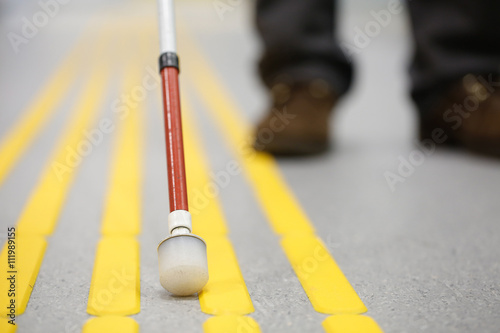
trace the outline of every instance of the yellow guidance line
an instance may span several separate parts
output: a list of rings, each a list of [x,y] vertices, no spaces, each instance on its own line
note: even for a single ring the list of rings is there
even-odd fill
[[[135,320],[131,318],[126,317],[114,316],[103,316],[105,317],[92,318],[87,321],[83,327],[82,332],[83,333],[139,333],[139,326]]]
[[[137,106],[131,107],[126,111],[116,117],[118,123],[117,136],[114,149],[112,165],[110,171],[110,184],[105,206],[101,230],[103,235],[123,235],[134,236],[139,234],[141,230],[141,188],[142,164],[143,158],[142,153],[143,141],[143,118],[142,114],[144,110],[138,103],[134,102]],[[124,90],[129,93],[136,82],[138,82],[139,75],[127,75]]]
[[[205,157],[200,148],[201,141],[196,134],[195,122],[191,116],[189,105],[186,100],[182,100],[183,116],[183,134],[187,180],[189,208],[193,221],[193,233],[204,238],[211,235],[222,236],[226,235],[228,232],[221,206],[214,191],[217,185],[214,181],[210,179],[207,172],[208,168]]]
[[[140,313],[140,248],[136,236],[141,232],[141,209],[143,145],[144,108],[142,103],[147,93],[146,87],[141,86],[141,66],[145,64],[144,53],[139,54],[135,53],[133,57],[123,59],[120,69],[128,69],[122,79],[121,103],[113,104],[115,115],[115,133],[108,191],[104,207],[101,228],[102,237],[97,248],[87,307],[87,313],[102,317],[89,319],[84,325],[83,332],[138,332],[139,326],[132,318],[120,317]],[[150,36],[145,29],[139,29],[129,23],[119,29],[118,36],[126,38],[127,45],[119,44],[122,48],[128,46],[127,53],[132,43],[141,50],[146,50],[146,41],[142,36]]]
[[[329,317],[323,321],[322,325],[327,333],[382,333],[381,329],[373,319],[369,317],[361,315],[335,315]]]
[[[0,318],[0,332],[5,333],[15,333],[17,330],[17,324],[15,325],[13,325],[8,322],[10,320],[5,318]]]
[[[66,127],[66,131],[58,142],[58,145],[49,159],[50,164],[46,166],[38,183],[33,190],[18,222],[18,230],[20,234],[50,235],[54,230],[67,193],[72,183],[81,159],[93,148],[84,135],[85,129],[90,128],[101,108],[110,74],[107,69],[94,69],[86,84],[85,88],[75,104],[76,111]]]
[[[306,291],[309,298],[315,310],[322,313],[332,313],[355,314],[366,312],[367,310],[348,281],[323,243],[317,236],[311,235],[285,235],[281,240],[281,245],[303,287]]]
[[[199,299],[201,308],[204,313],[216,315],[229,314],[236,314],[240,315],[252,313],[254,308],[249,294],[238,264],[236,255],[230,241],[224,236],[210,236],[205,238],[207,245],[207,250],[209,274],[209,281],[199,294]]]
[[[88,301],[87,312],[93,315],[129,315],[138,313],[140,308],[139,244],[134,237],[116,237],[106,236],[99,242],[97,250]]]
[[[129,103],[117,108],[119,112],[115,114],[116,123],[117,127],[110,170],[110,179],[101,228],[102,237],[96,253],[93,274],[90,287],[87,309],[88,314],[100,316],[107,315],[132,315],[140,312],[140,267],[139,244],[135,237],[141,230],[141,191],[143,135],[143,109],[141,102],[132,99]],[[136,68],[143,64],[137,57],[129,60],[123,67],[131,69],[125,73],[122,90],[123,94],[130,94],[137,86],[140,81],[140,71]],[[121,274],[122,278],[118,278],[117,274]]]
[[[241,332],[250,333],[260,333],[261,331],[258,324],[253,318],[245,316],[223,315],[225,316],[216,316],[210,318],[204,322],[203,327],[205,333],[237,333]]]
[[[58,107],[75,79],[80,68],[79,62],[81,51],[86,44],[86,39],[82,38],[65,59],[64,62],[42,87],[33,102],[29,105],[24,113],[0,142],[0,185],[2,184],[19,159],[58,109]]]
[[[199,295],[200,306],[203,312],[216,315],[225,314],[241,315],[253,312],[254,308],[244,280],[240,270],[236,255],[229,239],[225,236],[227,230],[223,214],[216,196],[207,195],[204,199],[210,202],[205,207],[196,205],[192,200],[190,204],[193,209],[193,219],[194,233],[198,233],[206,240],[209,271],[209,280],[207,284]],[[187,167],[188,193],[196,194],[199,189],[204,187],[209,183],[208,170],[206,160],[200,148],[201,144],[196,134],[198,132],[195,127],[194,120],[190,117],[191,113],[189,105],[183,100],[183,127],[186,159]]]
[[[18,315],[24,313],[40,268],[47,245],[47,241],[41,236],[17,236],[17,235],[11,242],[7,241],[3,247],[0,257],[0,271],[2,275],[0,279],[0,315],[6,317],[14,314]],[[11,251],[11,256],[9,256],[9,246]],[[19,319],[17,318],[9,317],[9,319]]]
[[[271,224],[276,232],[284,237],[282,241],[282,247],[295,270],[303,264],[303,260],[313,259],[319,250],[321,260],[315,260],[315,268],[309,269],[307,275],[301,274],[297,275],[314,308],[319,312],[332,314],[343,313],[365,313],[366,308],[318,237],[314,235],[312,225],[289,189],[280,173],[275,161],[270,155],[254,153],[250,146],[251,136],[249,131],[250,127],[244,118],[237,112],[238,108],[217,77],[202,57],[190,58],[189,55],[202,53],[187,34],[183,34],[183,39],[190,50],[184,54],[188,56],[186,62],[187,73],[220,129],[243,168]],[[298,234],[302,237],[287,238]],[[342,293],[342,298],[338,298],[338,293]],[[294,242],[293,246],[288,246],[290,242]]]

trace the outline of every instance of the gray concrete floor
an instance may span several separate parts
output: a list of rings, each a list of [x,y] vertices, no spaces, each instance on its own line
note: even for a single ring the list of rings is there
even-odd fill
[[[368,308],[368,314],[376,320],[385,332],[498,332],[500,325],[500,230],[499,215],[500,161],[451,150],[437,150],[392,192],[383,176],[386,171],[396,172],[400,156],[407,158],[415,149],[415,113],[407,92],[406,69],[411,48],[406,16],[400,14],[356,58],[357,71],[355,86],[338,107],[332,120],[334,149],[322,157],[278,160],[288,183],[341,268]],[[52,236],[26,312],[18,318],[20,332],[79,332],[87,319],[86,306],[108,174],[112,140],[105,140],[83,163],[68,196],[56,231]],[[255,308],[253,316],[264,332],[322,332],[321,321],[327,317],[314,311],[268,224],[245,178],[237,176],[219,193],[238,260]],[[139,238],[141,245],[141,312],[133,317],[140,324],[142,332],[202,332],[202,323],[210,316],[201,313],[197,298],[180,299],[167,296],[158,283],[156,253],[158,224],[168,213],[166,188],[157,187],[165,178],[159,91],[155,91],[148,100],[143,203],[143,231]],[[255,65],[260,46],[253,30],[250,6],[243,2],[220,18],[210,2],[178,1],[178,18],[186,25],[242,110],[254,122],[265,110],[267,98],[256,76]],[[0,98],[4,107],[0,117],[0,140],[17,120],[92,18],[123,3],[116,1],[85,1],[66,4],[55,18],[15,55],[6,38],[0,41]],[[78,89],[78,83],[66,97],[55,115],[0,188],[0,233],[15,224],[61,130]],[[189,82],[184,82],[183,90],[195,110],[212,170],[221,170],[232,157],[222,136],[204,110],[206,106],[196,97]],[[340,31],[345,40],[352,39],[354,26],[364,26],[371,18],[370,11],[387,7],[385,1],[343,1]],[[0,32],[4,36],[11,31],[18,31],[22,17],[31,15],[38,9],[36,3],[31,4],[3,1],[0,5]],[[130,1],[123,12],[129,15],[155,15],[154,1]],[[108,106],[119,87],[118,77],[108,96]],[[156,68],[157,49],[151,47],[151,67]]]

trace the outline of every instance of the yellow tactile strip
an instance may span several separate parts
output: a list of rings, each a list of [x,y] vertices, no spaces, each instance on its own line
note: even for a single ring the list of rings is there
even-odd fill
[[[5,318],[0,318],[0,332],[5,333],[15,333],[17,330],[17,324],[15,325],[13,325],[8,322],[10,320]]]
[[[97,250],[89,296],[87,312],[94,315],[129,315],[138,313],[140,309],[139,243],[134,237],[106,236],[99,242]]]
[[[105,205],[101,231],[102,235],[125,235],[134,236],[139,234],[141,226],[140,219],[141,209],[140,204],[141,192],[142,160],[143,118],[142,114],[146,111],[141,107],[139,107],[122,113],[117,118],[117,122],[121,125],[116,128],[117,138],[114,150],[113,160],[110,172],[110,183]],[[128,80],[125,84],[125,91],[131,91],[140,75],[128,75]]]
[[[287,233],[294,232],[305,234],[312,234],[315,230],[284,180],[275,162],[274,158],[266,154],[255,154],[252,152],[253,155],[239,155],[244,161],[244,167],[256,193],[258,200],[264,211],[272,227],[277,234],[283,235]],[[241,138],[248,132],[242,131],[238,133],[233,133],[232,138],[239,140],[238,142],[248,142],[248,136]]]
[[[372,318],[362,315],[335,315],[329,317],[323,321],[322,325],[327,333],[382,333],[381,329],[378,325]]]
[[[316,260],[307,275],[298,272],[297,276],[310,300],[314,308],[318,311],[329,314],[359,314],[365,312],[366,308],[331,256],[314,233],[314,228],[289,189],[279,171],[277,164],[271,156],[253,151],[251,147],[252,137],[249,123],[237,112],[238,108],[203,57],[192,58],[188,55],[203,54],[197,47],[185,30],[182,36],[185,44],[188,48],[186,61],[188,78],[194,85],[214,120],[221,130],[249,180],[263,209],[267,216],[269,222],[275,231],[283,237],[281,245],[296,273],[308,258],[313,258],[317,251],[323,260]],[[342,293],[342,298],[338,298],[338,293]]]
[[[207,204],[197,206],[196,203],[190,202],[193,219],[194,232],[203,237],[207,244],[207,250],[209,270],[209,281],[199,295],[200,306],[203,312],[215,315],[229,314],[229,318],[237,317],[246,318],[240,315],[252,313],[254,308],[244,280],[240,270],[236,255],[230,241],[226,236],[227,230],[225,219],[216,196],[206,196],[202,198]],[[183,100],[183,125],[188,185],[188,193],[194,194],[201,193],[204,187],[209,183],[207,162],[201,148],[202,146],[197,136],[196,126],[192,117],[189,105]],[[205,332],[218,332],[209,329],[204,325]],[[217,322],[224,322],[226,317],[217,320]]]
[[[137,100],[121,107],[115,115],[115,133],[107,196],[103,209],[103,215],[101,225],[101,237],[96,252],[87,308],[87,313],[103,318],[90,318],[83,328],[89,332],[101,332],[104,327],[111,327],[114,323],[123,327],[125,332],[136,332],[139,326],[133,319],[124,317],[115,317],[136,314],[140,312],[140,253],[139,244],[136,238],[141,229],[141,183],[143,171],[142,164],[144,110],[142,100]],[[124,94],[128,94],[136,88],[141,76],[140,68],[144,63],[143,58],[135,57],[123,62],[122,68],[128,68],[123,75],[123,83],[122,90]],[[141,33],[129,37],[137,41]],[[145,45],[144,40],[141,45]]]
[[[281,240],[281,244],[296,274],[307,293],[315,310],[322,313],[344,313],[359,314],[367,311],[365,306],[356,293],[334,260],[321,240],[315,235],[305,235],[293,234],[291,235],[285,235]]]
[[[0,316],[8,316],[11,312],[11,307],[15,308],[15,314],[18,315],[24,313],[41,265],[47,245],[47,242],[43,236],[32,235],[14,237],[12,242],[7,241],[3,247],[0,257],[0,271],[2,275],[0,279]],[[11,247],[11,256],[9,257],[9,247]],[[11,301],[14,300],[13,307]],[[9,258],[13,259],[8,261]]]
[[[236,256],[231,243],[225,236],[205,236],[205,240],[207,244],[209,275],[209,281],[202,291],[199,295],[200,306],[203,312],[216,315],[227,314],[248,314],[254,311],[253,305],[241,273]]]
[[[205,321],[203,325],[204,332],[209,333],[237,333],[241,332],[250,333],[261,333],[259,326],[256,321],[252,318],[247,316],[227,315],[222,316],[218,316],[212,317]]]
[[[139,326],[136,321],[131,318],[118,316],[104,316],[90,319],[86,322],[82,329],[82,333],[139,333]]]
[[[209,195],[211,194],[206,187],[210,182],[206,160],[201,151],[199,138],[196,134],[195,124],[194,120],[190,117],[190,109],[186,99],[182,101],[183,117],[183,124],[185,159],[188,192],[189,208],[193,221],[193,233],[203,238],[211,235],[222,236],[226,235],[228,231],[224,216],[220,204],[215,195]]]

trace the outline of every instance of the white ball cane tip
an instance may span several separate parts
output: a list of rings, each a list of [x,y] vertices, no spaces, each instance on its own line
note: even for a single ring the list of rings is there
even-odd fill
[[[182,296],[189,296],[201,291],[207,282],[208,280],[208,276],[207,272],[203,267],[189,266],[179,266],[160,273],[160,282],[165,289],[175,295]]]
[[[206,246],[202,240],[192,235],[178,235],[180,236],[171,237],[164,241],[158,248],[159,259],[160,279],[161,285],[168,291],[179,296],[187,296],[201,291],[208,281],[208,272]]]

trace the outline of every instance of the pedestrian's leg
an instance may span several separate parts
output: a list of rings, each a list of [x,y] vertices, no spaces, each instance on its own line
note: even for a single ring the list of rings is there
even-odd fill
[[[329,0],[257,0],[256,20],[257,28],[263,42],[264,51],[259,64],[259,72],[266,85],[270,88],[276,83],[280,83],[284,80],[288,82],[311,81],[318,78],[322,78],[332,85],[338,94],[345,93],[351,81],[352,72],[351,65],[344,55],[335,38],[335,20],[336,12],[335,1]]]
[[[330,0],[257,0],[256,24],[263,43],[264,49],[259,65],[259,72],[264,82],[271,92],[272,102],[266,116],[258,125],[254,147],[258,150],[267,151],[276,154],[305,154],[323,152],[328,146],[328,121],[331,110],[338,96],[344,93],[350,85],[352,74],[352,66],[341,50],[334,36],[335,18],[335,2]],[[286,113],[286,117],[282,114],[277,116],[277,112]]]
[[[469,147],[475,150],[490,153],[500,153],[500,86],[495,86],[500,69],[500,20],[497,15],[500,11],[500,3],[496,0],[411,0],[409,4],[415,42],[415,52],[410,72],[413,84],[412,94],[421,115],[421,137],[432,138],[434,130],[441,127],[446,132],[447,142]]]

